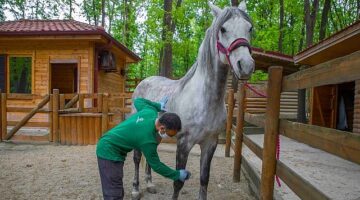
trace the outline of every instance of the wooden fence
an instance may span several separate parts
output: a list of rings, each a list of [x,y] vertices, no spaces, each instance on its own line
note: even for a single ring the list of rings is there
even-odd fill
[[[235,153],[234,162],[234,172],[233,177],[234,181],[240,181],[240,169],[241,163],[248,170],[250,174],[257,174],[249,167],[247,159],[241,155],[242,147],[242,142],[262,160],[262,169],[261,178],[255,176],[260,192],[260,199],[273,199],[274,181],[275,174],[281,178],[288,186],[296,194],[302,199],[330,199],[329,197],[279,160],[276,160],[276,141],[279,134],[309,145],[358,164],[360,164],[360,135],[349,132],[294,122],[284,119],[280,119],[280,92],[291,91],[325,85],[360,80],[360,51],[347,56],[323,63],[311,68],[283,77],[282,74],[282,67],[271,67],[269,70],[269,79],[267,93],[266,114],[253,114],[245,112],[245,88],[244,84],[240,84],[239,92],[236,95],[238,100],[236,103],[240,109],[236,111],[237,122],[235,126],[232,123],[232,118],[234,105],[234,93],[230,91],[228,100],[229,104],[228,121],[226,133],[226,156],[228,156],[230,147],[234,149]],[[244,125],[245,121],[265,129],[264,138],[264,144],[263,149],[259,146],[243,133]],[[231,138],[231,132],[235,132],[235,142]]]
[[[29,94],[11,94],[1,93],[0,119],[1,135],[0,140],[38,141],[47,141],[71,145],[78,145],[95,144],[101,135],[106,131],[111,128],[124,119],[124,115],[131,112],[131,93],[107,94],[59,94],[59,90],[55,89],[52,94],[42,96]],[[47,135],[38,136],[36,135],[14,135],[23,127],[29,127],[46,128],[49,130]],[[8,101],[20,101],[29,100],[31,103],[40,101],[35,108],[8,106]],[[9,113],[25,113],[25,116],[19,121],[8,121],[7,117]],[[41,113],[48,116],[46,121],[29,122],[36,113]],[[13,126],[8,133],[7,128]]]

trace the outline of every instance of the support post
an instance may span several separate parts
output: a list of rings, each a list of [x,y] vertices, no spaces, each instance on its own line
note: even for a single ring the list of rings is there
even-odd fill
[[[54,95],[50,94],[49,107],[48,106],[49,110],[48,118],[49,120],[49,135],[48,135],[50,143],[51,142],[53,142],[54,129],[53,128],[53,96]]]
[[[237,94],[238,96],[238,110],[236,118],[237,118],[236,124],[236,128],[235,133],[236,133],[235,138],[235,149],[234,162],[233,177],[233,181],[235,182],[239,182],[240,180],[241,164],[241,160],[243,136],[244,119],[245,105],[245,101],[246,95],[245,90],[245,86],[243,82],[240,82]]]
[[[2,132],[1,136],[3,140],[4,140],[7,134],[7,113],[6,109],[7,101],[7,95],[6,93],[2,93],[1,96],[1,122],[2,120],[1,125],[2,125],[1,128],[1,134]]]
[[[108,128],[107,123],[108,125],[108,95],[106,92],[104,95],[103,93],[102,104],[102,120],[101,125],[102,129],[101,130],[103,135],[107,130]]]
[[[84,94],[79,94],[79,112],[83,112],[84,108]]]
[[[232,121],[233,117],[234,103],[234,91],[233,89],[229,89],[228,94],[228,109],[227,116],[226,133],[226,140],[225,153],[225,157],[229,157],[230,156],[231,138]]]
[[[61,142],[60,141],[59,132],[59,113],[58,115],[59,107],[59,90],[57,89],[53,89],[53,122],[53,133],[54,133],[53,137],[53,141],[57,143]]]
[[[102,112],[102,105],[103,105],[102,101],[103,97],[102,93],[98,93],[97,96],[98,97],[97,100],[97,110],[99,113]]]
[[[267,94],[267,101],[266,114],[265,125],[264,146],[263,150],[262,171],[261,178],[260,199],[266,200],[273,199],[274,182],[274,178],[276,171],[276,140],[279,133],[279,124],[280,104],[280,100],[282,77],[282,67],[275,66],[269,68],[269,76]]]

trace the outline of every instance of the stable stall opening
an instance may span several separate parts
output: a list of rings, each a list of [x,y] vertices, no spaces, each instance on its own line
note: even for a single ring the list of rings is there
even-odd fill
[[[78,78],[78,67],[77,63],[52,63],[51,66],[51,91],[54,89],[59,89],[59,93],[63,94],[70,93],[77,93],[78,91],[78,86],[77,82]]]

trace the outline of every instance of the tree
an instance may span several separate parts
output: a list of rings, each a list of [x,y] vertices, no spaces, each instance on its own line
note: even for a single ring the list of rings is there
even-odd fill
[[[322,13],[321,22],[320,27],[319,40],[321,40],[325,38],[326,30],[328,19],[328,14],[330,10],[331,6],[331,0],[325,0],[325,2]]]
[[[313,0],[312,9],[310,5],[310,0],[305,0],[304,3],[305,20],[306,40],[306,47],[308,47],[313,44],[314,29],[315,27],[317,13],[319,6],[319,0]]]
[[[279,17],[280,15],[279,19],[280,17],[279,24],[279,35],[278,46],[278,50],[279,52],[283,52],[283,43],[284,27],[284,0],[279,0],[280,6],[280,10]]]

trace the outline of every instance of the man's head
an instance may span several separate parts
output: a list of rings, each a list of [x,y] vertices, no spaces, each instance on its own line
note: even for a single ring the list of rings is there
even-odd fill
[[[173,113],[164,113],[156,122],[156,130],[163,134],[165,133],[170,137],[172,137],[176,135],[179,130],[180,132],[181,128],[181,122],[180,118],[177,114]]]

